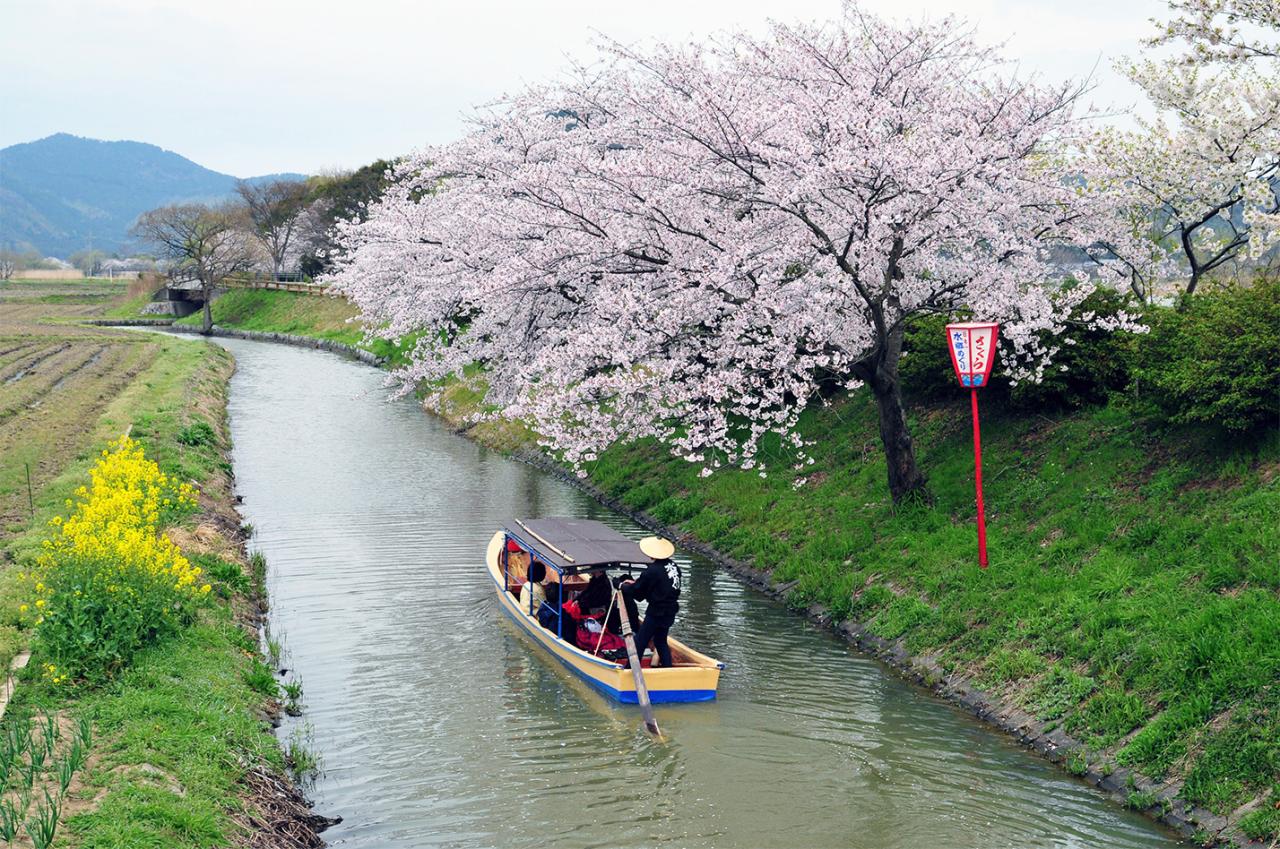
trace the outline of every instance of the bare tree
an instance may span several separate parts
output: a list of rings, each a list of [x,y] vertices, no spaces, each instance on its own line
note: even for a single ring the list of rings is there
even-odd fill
[[[254,255],[243,231],[245,214],[242,207],[226,204],[212,207],[202,204],[184,204],[158,208],[143,214],[132,228],[132,234],[154,246],[161,258],[168,261],[170,278],[193,277],[201,283],[203,298],[203,333],[211,333],[212,321],[210,304],[215,286],[227,276],[251,270],[255,263]]]
[[[271,258],[273,278],[278,278],[308,198],[307,183],[300,181],[274,180],[256,185],[241,181],[237,186],[237,192],[245,203],[250,231],[261,243]]]
[[[7,281],[12,278],[17,269],[18,262],[16,257],[11,251],[0,251],[0,281]]]
[[[82,272],[85,277],[94,277],[101,273],[104,261],[108,259],[107,254],[99,249],[85,248],[70,255],[67,260]]]

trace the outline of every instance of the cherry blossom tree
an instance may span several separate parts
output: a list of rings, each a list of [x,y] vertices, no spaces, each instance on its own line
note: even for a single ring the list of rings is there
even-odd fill
[[[1109,203],[1111,213],[1095,246],[1127,266],[1136,294],[1149,296],[1151,281],[1180,272],[1187,277],[1186,293],[1193,293],[1205,275],[1244,256],[1259,257],[1280,239],[1280,64],[1276,43],[1245,35],[1235,24],[1243,20],[1280,38],[1280,12],[1274,0],[1188,0],[1170,4],[1181,17],[1161,26],[1151,45],[1186,39],[1192,49],[1187,56],[1152,58],[1122,63],[1121,68],[1145,92],[1158,111],[1155,120],[1139,121],[1137,130],[1104,129],[1090,141],[1084,173],[1090,194]],[[1220,14],[1230,22],[1224,28],[1215,22]],[[1152,231],[1152,240],[1139,238],[1144,231]]]
[[[1146,42],[1152,47],[1183,41],[1191,51],[1184,61],[1193,64],[1220,62],[1238,62],[1261,58],[1280,59],[1280,4],[1273,0],[1175,0],[1169,4],[1173,16],[1168,22],[1158,22],[1158,33]]]
[[[972,315],[1001,322],[1006,366],[1017,378],[1035,379],[1048,364],[1067,316],[1090,286],[1045,284],[1062,276],[1047,262],[1045,246],[1056,240],[1081,241],[1080,192],[1058,174],[1062,150],[1077,134],[1072,109],[1080,88],[1044,86],[1006,73],[997,51],[977,44],[963,25],[951,19],[896,28],[847,3],[837,24],[775,27],[763,39],[734,34],[711,43],[638,51],[610,44],[601,66],[580,69],[563,85],[535,88],[483,110],[473,133],[454,144],[422,151],[398,163],[391,185],[365,221],[339,226],[344,256],[332,278],[385,338],[419,337],[409,365],[395,375],[405,387],[436,386],[449,374],[473,383],[497,414],[527,420],[567,461],[579,467],[614,442],[654,437],[709,473],[725,463],[765,471],[761,440],[774,433],[801,463],[807,462],[796,420],[823,384],[868,385],[878,407],[891,493],[896,501],[926,488],[906,423],[898,374],[906,320],[920,312]]]

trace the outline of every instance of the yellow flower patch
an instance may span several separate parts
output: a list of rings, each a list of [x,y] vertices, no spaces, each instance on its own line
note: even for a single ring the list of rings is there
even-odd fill
[[[108,674],[126,663],[135,651],[187,622],[204,593],[197,581],[202,573],[161,530],[195,507],[197,491],[189,485],[169,479],[132,439],[124,436],[107,447],[90,473],[90,485],[76,490],[77,500],[67,517],[54,517],[35,570],[25,577],[31,585],[32,603],[19,607],[22,613],[38,613],[36,636],[48,659],[44,676],[55,683]]]

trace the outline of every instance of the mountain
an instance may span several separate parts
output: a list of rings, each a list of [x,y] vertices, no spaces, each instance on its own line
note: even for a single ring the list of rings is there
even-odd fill
[[[161,205],[189,201],[217,201],[231,196],[238,178],[208,169],[177,154],[150,144],[132,141],[101,141],[60,133],[40,140],[0,149],[0,248],[35,249],[45,255],[64,256],[88,246],[110,252],[128,249],[130,241],[128,231],[140,213]],[[250,178],[251,182],[280,178],[304,179],[304,175],[289,173]]]

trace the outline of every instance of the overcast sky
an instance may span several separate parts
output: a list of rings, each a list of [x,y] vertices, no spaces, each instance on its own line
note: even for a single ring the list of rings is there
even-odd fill
[[[727,29],[761,30],[770,17],[785,21],[835,18],[840,0],[451,0],[328,0],[0,0],[0,147],[62,131],[95,138],[140,140],[166,147],[208,167],[242,177],[272,172],[348,168],[461,135],[467,109],[526,83],[552,77],[565,67],[567,57],[591,58],[597,32],[623,41],[686,40]],[[1148,19],[1165,11],[1164,0],[863,0],[867,10],[895,18],[959,14],[972,22],[986,41],[1007,41],[1006,55],[1047,78],[1082,77],[1096,71],[1095,101],[1108,105],[1131,106],[1139,96],[1110,66],[1115,57],[1136,52],[1139,39],[1150,32]]]

